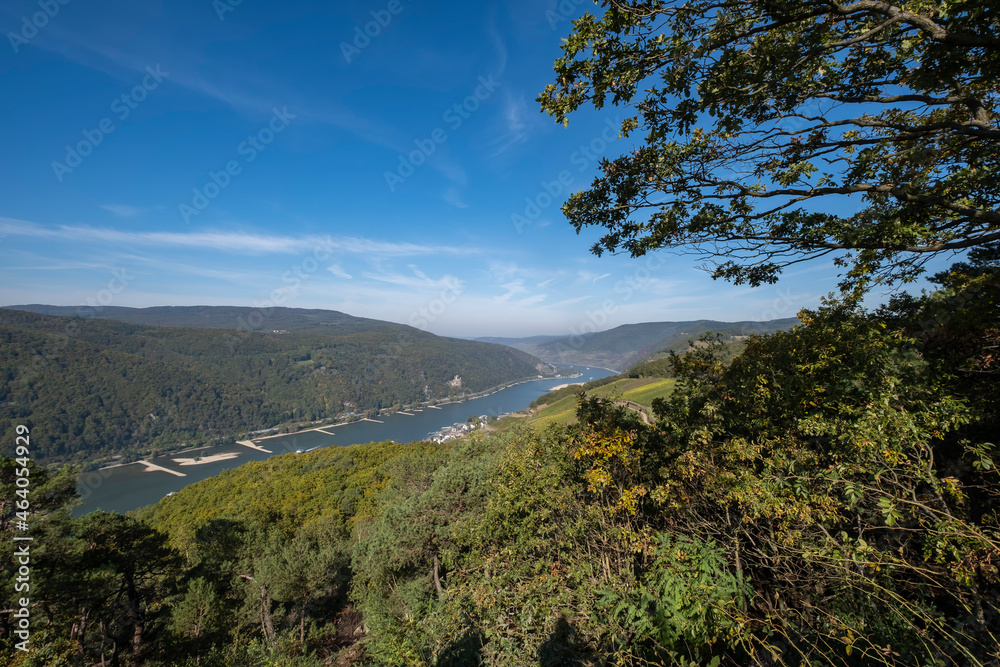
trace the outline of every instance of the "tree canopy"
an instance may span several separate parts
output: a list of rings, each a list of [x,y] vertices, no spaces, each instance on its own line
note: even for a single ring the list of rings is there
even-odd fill
[[[775,282],[783,267],[829,254],[849,270],[842,287],[912,280],[932,256],[974,247],[1000,238],[998,103],[1000,99],[1000,12],[996,3],[949,0],[880,1],[876,0],[692,0],[684,2],[607,2],[604,16],[583,15],[562,47],[565,54],[555,62],[556,79],[538,99],[543,109],[565,125],[569,114],[590,102],[599,110],[607,101],[635,112],[622,123],[623,136],[642,131],[646,136],[631,153],[604,162],[590,189],[575,193],[562,208],[577,231],[591,225],[605,233],[592,249],[594,253],[625,251],[636,257],[661,247],[700,254],[713,268],[713,276],[754,285]]]

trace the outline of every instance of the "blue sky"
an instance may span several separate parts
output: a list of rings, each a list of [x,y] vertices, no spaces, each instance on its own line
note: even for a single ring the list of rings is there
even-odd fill
[[[5,93],[0,160],[0,304],[151,306],[200,304],[324,308],[419,326],[434,333],[459,336],[569,334],[643,321],[698,319],[757,320],[788,317],[835,289],[837,270],[830,263],[800,264],[777,285],[754,289],[713,281],[688,256],[596,257],[588,253],[597,233],[576,234],[558,210],[568,194],[590,184],[600,158],[628,151],[631,141],[616,138],[622,110],[580,111],[565,129],[540,112],[535,99],[548,82],[570,19],[594,7],[588,2],[425,3],[403,0],[345,3],[245,0],[181,0],[137,3],[72,0],[1,1],[0,84]],[[37,29],[28,24],[47,6],[49,14]]]

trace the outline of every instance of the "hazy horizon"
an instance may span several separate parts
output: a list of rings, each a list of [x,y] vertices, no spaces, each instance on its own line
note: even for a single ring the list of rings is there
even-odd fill
[[[461,335],[452,337],[471,340],[493,338],[520,339],[542,337],[559,337],[601,332],[611,330],[621,326],[654,323],[662,323],[709,320],[714,318],[695,318],[691,320],[661,320],[638,322],[625,322],[593,330],[591,326],[586,326],[566,332],[535,333],[513,336],[496,335],[488,333],[473,335]],[[84,317],[92,316],[93,309],[88,306],[32,303],[20,304],[0,305],[0,309],[15,309],[26,308],[35,306],[80,308]],[[140,308],[189,307],[213,307],[206,304],[184,304],[176,306],[154,305]],[[787,319],[792,316],[773,318],[769,320],[746,320],[744,321],[765,322],[780,319]],[[234,304],[221,304],[217,307],[235,307],[246,308],[249,306],[241,306]],[[740,320],[713,320],[715,321],[736,322]],[[406,322],[394,322],[398,324],[410,324]],[[350,313],[343,313],[347,315],[354,315]],[[389,322],[393,320],[383,320]]]
[[[0,176],[8,187],[0,212],[0,302],[146,307],[193,304],[324,308],[358,316],[412,324],[446,336],[527,336],[650,321],[778,319],[816,305],[838,282],[832,260],[794,266],[777,285],[754,289],[712,280],[690,255],[593,256],[594,229],[576,235],[559,210],[568,193],[588,187],[602,159],[628,152],[637,138],[619,139],[621,110],[579,111],[566,129],[539,112],[535,99],[552,77],[552,66],[572,20],[593,6],[584,2],[443,3],[431,6],[399,1],[342,8],[310,1],[269,6],[182,1],[122,6],[106,2],[63,4],[44,26],[12,42],[0,63],[0,80],[19,102],[6,110]],[[0,23],[14,35],[36,2],[3,2]]]

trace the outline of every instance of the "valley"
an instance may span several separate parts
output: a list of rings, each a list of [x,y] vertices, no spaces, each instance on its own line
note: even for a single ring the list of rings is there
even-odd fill
[[[92,464],[119,459],[127,461],[159,452],[242,439],[253,431],[271,428],[294,430],[304,423],[332,423],[397,411],[403,408],[466,398],[526,379],[557,375],[552,367],[523,352],[499,345],[440,337],[403,325],[351,317],[334,311],[280,311],[273,319],[285,329],[242,332],[235,328],[252,315],[252,309],[191,309],[113,310],[114,316],[161,323],[157,325],[0,309],[0,372],[5,379],[0,389],[0,426],[22,419],[38,425],[36,450],[39,462]],[[164,321],[185,326],[165,326]]]

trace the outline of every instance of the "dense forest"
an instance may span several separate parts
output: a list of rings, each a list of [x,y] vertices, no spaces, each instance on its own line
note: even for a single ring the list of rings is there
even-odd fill
[[[237,332],[210,328],[163,327],[123,323],[105,319],[56,317],[0,308],[0,427],[7,431],[17,422],[35,426],[35,455],[39,461],[85,462],[116,453],[133,457],[161,447],[202,444],[285,423],[341,418],[479,391],[549,371],[525,353],[497,345],[439,337],[408,327],[383,322],[364,328],[365,321],[351,318],[345,331],[338,327],[294,333],[249,333],[235,338]],[[461,387],[452,381],[460,376]]]

